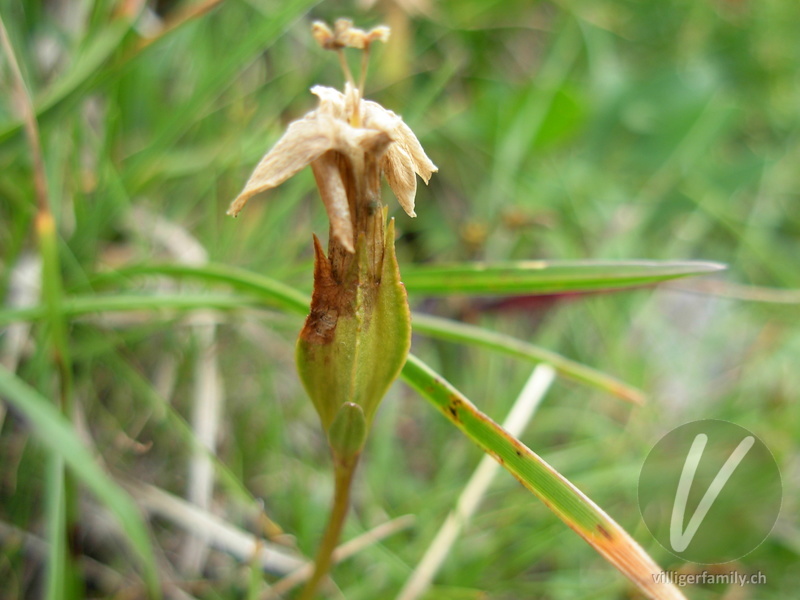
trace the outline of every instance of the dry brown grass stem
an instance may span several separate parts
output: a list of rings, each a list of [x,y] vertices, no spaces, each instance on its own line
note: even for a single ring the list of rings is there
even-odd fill
[[[47,184],[38,125],[32,100],[21,71],[3,19],[0,14],[0,43],[7,58],[11,72],[13,99],[21,119],[30,151],[32,161],[33,179],[36,204],[40,215],[49,212],[48,193]]]

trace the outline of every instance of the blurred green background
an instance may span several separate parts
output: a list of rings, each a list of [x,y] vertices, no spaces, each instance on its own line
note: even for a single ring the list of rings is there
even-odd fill
[[[695,418],[726,418],[753,431],[771,447],[785,479],[783,512],[771,536],[754,552],[724,569],[765,573],[768,584],[756,587],[695,586],[685,589],[688,598],[789,598],[800,588],[799,482],[800,230],[800,3],[783,0],[558,1],[398,0],[371,3],[250,0],[182,2],[0,0],[1,14],[38,112],[51,204],[57,219],[66,294],[109,294],[94,274],[127,264],[212,261],[262,273],[308,292],[311,285],[311,232],[327,236],[327,219],[309,171],[252,201],[237,221],[223,214],[256,163],[294,119],[315,107],[309,86],[342,84],[335,57],[318,49],[309,34],[311,20],[351,16],[362,28],[386,22],[394,35],[373,53],[366,95],[403,116],[439,168],[429,187],[419,186],[415,221],[386,196],[397,222],[400,264],[513,259],[706,259],[730,265],[723,275],[623,293],[547,298],[423,298],[410,291],[413,308],[467,321],[525,339],[617,376],[647,392],[647,405],[634,408],[589,387],[558,380],[522,439],[619,521],[665,568],[693,570],[658,547],[641,522],[636,503],[636,479],[647,452],[668,429]],[[211,508],[224,520],[263,533],[257,503],[303,553],[311,555],[324,525],[332,482],[326,444],[294,372],[293,346],[303,319],[270,310],[177,314],[165,310],[75,320],[69,328],[79,428],[92,439],[110,472],[186,496],[192,443],[177,419],[190,420],[197,397],[212,388],[220,401],[218,455],[233,477],[218,478]],[[419,559],[482,455],[411,390],[398,383],[381,406],[360,473],[346,538],[404,513],[417,515],[414,526],[369,548],[337,568],[334,578],[348,599],[393,598]],[[440,574],[429,598],[636,598],[629,584],[514,480],[502,473]],[[19,530],[44,538],[44,452],[12,411],[0,428],[0,597],[38,597],[45,555],[20,543]],[[4,55],[0,99],[0,291],[8,306],[19,299],[36,268],[32,167]],[[490,352],[417,337],[413,348],[492,417],[501,421],[530,373],[530,365]],[[255,590],[248,565],[214,550],[200,574],[179,570],[186,534],[166,518],[151,520],[160,563],[197,598],[242,599]],[[18,345],[1,333],[3,363],[48,396],[53,391],[53,366],[36,323]],[[124,574],[132,572],[123,544],[102,519],[88,519],[83,545],[88,556]],[[199,293],[203,284],[137,277],[122,290]],[[91,515],[97,501],[85,494],[82,509]],[[115,597],[137,597],[134,583]],[[91,597],[107,597],[108,591],[91,586]]]

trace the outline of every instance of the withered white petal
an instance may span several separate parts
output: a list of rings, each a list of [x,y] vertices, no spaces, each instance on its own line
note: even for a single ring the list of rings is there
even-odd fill
[[[364,126],[385,131],[391,135],[393,140],[397,141],[398,137],[397,133],[399,129],[399,125],[402,121],[401,117],[392,111],[386,109],[374,101],[362,100],[362,106],[364,117]]]
[[[332,140],[332,149],[338,150],[347,155],[355,151],[367,151],[381,154],[392,140],[383,127],[353,127],[349,122],[349,116],[354,109],[354,100],[335,89],[323,86],[314,86],[310,91],[319,98],[319,107],[308,116],[318,115],[332,118],[326,125],[330,129],[329,134]],[[348,86],[347,93],[354,97],[354,90]]]
[[[365,126],[381,127],[390,135],[394,142],[405,150],[408,157],[407,167],[420,176],[427,184],[432,174],[439,170],[425,153],[417,137],[400,116],[376,103],[371,101],[363,101],[365,117]]]
[[[400,119],[399,129],[404,133],[398,141],[410,155],[413,161],[414,170],[423,180],[427,186],[433,173],[438,172],[438,168],[425,153],[418,139],[411,129]]]
[[[367,44],[371,43],[375,41],[387,42],[390,36],[390,28],[386,26],[378,26],[367,32]]]
[[[382,159],[381,164],[388,183],[404,211],[411,217],[417,216],[414,210],[417,183],[414,172],[409,166],[412,160],[410,156],[401,145],[394,143],[389,148]]]
[[[311,93],[317,96],[319,100],[319,106],[316,112],[329,114],[341,119],[345,119],[345,99],[344,94],[337,90],[326,86],[317,85],[311,88]]]
[[[290,124],[285,134],[261,160],[247,182],[243,190],[231,204],[226,213],[235,217],[251,197],[261,192],[279,185],[316,159],[332,147],[334,142],[331,136],[331,130],[327,122],[333,119],[312,112],[301,119]]]
[[[349,252],[354,252],[354,235],[351,214],[345,188],[340,174],[337,154],[332,151],[328,151],[311,163],[313,174],[329,219],[332,233]]]
[[[349,143],[356,147],[362,152],[368,152],[372,154],[377,158],[381,156],[393,143],[391,138],[386,132],[379,130],[356,128],[351,128]]]

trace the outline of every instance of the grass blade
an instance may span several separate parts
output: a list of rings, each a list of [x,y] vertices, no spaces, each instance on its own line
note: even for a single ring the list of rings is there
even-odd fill
[[[635,404],[642,404],[644,400],[644,392],[602,372],[567,358],[559,354],[505,334],[499,333],[475,326],[444,318],[417,313],[413,314],[413,328],[415,332],[450,341],[468,343],[498,351],[534,363],[545,363],[550,365],[561,375],[594,386]]]
[[[219,273],[219,280],[226,280],[236,286],[259,293],[259,298],[226,294],[173,294],[147,295],[141,294],[75,297],[63,301],[61,308],[66,317],[77,317],[95,313],[146,310],[193,310],[209,308],[223,310],[272,306],[287,309],[296,314],[307,314],[308,303],[303,294],[268,278],[245,272],[246,279],[236,280],[236,269],[229,269],[224,273]],[[596,387],[636,404],[641,404],[644,399],[643,392],[609,375],[545,349],[512,337],[455,321],[414,312],[412,319],[414,331],[442,339],[470,343],[498,351],[535,363],[544,362],[554,367],[559,374]],[[19,321],[41,319],[46,313],[42,306],[25,308],[0,310],[0,326]],[[179,265],[159,266],[159,272],[197,276],[201,274],[214,275],[216,267],[191,268]],[[155,268],[141,268],[142,271],[154,272]],[[261,287],[261,279],[268,285]]]
[[[479,507],[501,466],[489,456],[485,454],[462,491],[455,506],[450,512],[399,594],[395,600],[417,600],[428,590],[440,568],[449,554],[456,540]],[[503,426],[511,435],[517,436],[522,433],[540,405],[555,377],[555,371],[550,366],[538,365],[532,373],[505,420]]]
[[[59,391],[56,403],[62,415],[69,421],[73,415],[72,382],[72,366],[70,358],[66,323],[61,314],[60,307],[63,296],[56,224],[51,211],[46,168],[35,111],[4,22],[0,16],[0,43],[11,67],[15,91],[31,157],[34,194],[37,210],[34,227],[39,245],[42,268],[41,290],[47,313],[46,325],[41,332],[40,344],[49,350],[55,367],[55,379]],[[76,541],[79,530],[77,488],[72,474],[64,470],[64,458],[54,453],[50,456],[47,483],[47,516],[49,528],[50,547],[46,588],[46,598],[56,600],[70,600],[83,596],[83,577],[77,561],[78,553]]]
[[[413,318],[415,331],[443,339],[476,344],[534,362],[545,362],[552,365],[560,374],[594,386],[635,403],[643,402],[643,392],[606,374],[547,350],[509,336],[459,322],[417,313]],[[228,284],[237,289],[253,292],[269,300],[271,305],[300,314],[307,314],[309,299],[302,292],[268,277],[232,267],[210,264],[199,268],[176,264],[156,264],[131,267],[97,277],[95,284],[145,275],[162,275],[193,278]],[[75,298],[65,303],[64,311],[71,316],[111,310],[220,308],[227,309],[257,305],[256,299],[211,294],[199,296],[147,296],[139,295]],[[571,271],[573,275],[583,277],[581,285],[588,289],[590,273],[595,273],[594,286],[602,280],[597,273],[612,266],[628,265],[613,283],[616,287],[642,285],[644,274],[651,270],[648,281],[652,283],[666,279],[713,272],[725,268],[721,264],[697,262],[671,263],[640,263],[593,263],[589,266],[578,267],[578,263],[561,263],[554,267],[560,273]],[[37,319],[42,315],[39,307],[21,310],[0,312],[0,325],[19,320]],[[485,274],[473,276],[477,279],[511,276],[505,267],[480,269],[477,265],[471,272]],[[542,267],[528,276],[529,286],[517,292],[531,291],[536,273],[549,272],[549,267]],[[404,280],[419,281],[423,269],[415,268]],[[552,273],[537,284],[541,292],[546,278],[552,285],[556,280]],[[577,278],[572,280],[573,286],[580,282]],[[494,291],[509,289],[498,286]],[[469,270],[466,266],[461,268],[466,274]],[[608,290],[608,278],[604,284]]]
[[[524,261],[491,264],[483,263],[406,267],[403,272],[403,280],[410,294],[457,294],[499,295],[508,294],[552,294],[615,290],[650,285],[675,278],[713,273],[725,269],[725,265],[719,263],[695,261]]]
[[[233,84],[247,65],[254,61],[282,35],[286,33],[292,23],[308,11],[318,0],[298,0],[277,4],[263,14],[256,13],[249,17],[247,35],[240,38],[236,44],[231,44],[227,52],[221,53],[187,100],[175,106],[155,136],[149,142],[147,150],[131,156],[125,174],[126,185],[139,186],[150,180],[167,150],[174,151],[177,142],[197,121],[199,115],[203,115]],[[148,55],[146,49],[139,57],[146,60]],[[258,9],[255,5],[250,8]]]
[[[146,528],[135,506],[127,494],[103,472],[90,452],[80,441],[65,418],[52,403],[5,368],[0,365],[0,393],[24,416],[39,441],[55,454],[61,457],[80,482],[93,492],[100,501],[115,515],[131,546],[141,563],[144,578],[150,597],[161,598],[156,565]]]
[[[451,341],[469,343],[501,352],[535,363],[544,362],[553,366],[560,375],[594,386],[633,403],[640,404],[644,402],[644,392],[602,372],[548,350],[509,336],[455,321],[419,313],[412,313],[412,325],[414,332]],[[130,277],[146,275],[162,275],[200,279],[208,282],[225,283],[239,290],[251,292],[270,300],[271,304],[299,314],[307,314],[310,300],[305,294],[274,279],[245,270],[227,266],[211,264],[200,267],[175,264],[154,264],[128,267],[118,271],[100,275],[93,283],[124,280]],[[0,325],[3,320],[0,314]]]
[[[49,543],[47,547],[47,589],[45,597],[49,600],[70,599],[77,598],[72,580],[75,575],[73,571],[67,546],[66,527],[66,515],[65,480],[64,463],[62,457],[52,452],[47,460],[46,486],[48,535]]]
[[[644,403],[644,395],[642,391],[609,375],[548,350],[509,336],[451,320],[414,312],[412,320],[414,331],[450,341],[469,343],[501,352],[535,363],[544,362],[554,367],[560,375],[591,385],[636,404]],[[158,275],[189,278],[230,285],[236,289],[256,294],[271,306],[304,315],[308,312],[309,298],[298,290],[268,277],[233,267],[211,264],[199,267],[177,264],[153,264],[129,267],[97,276],[92,283],[100,285],[115,283],[139,276]],[[193,296],[184,295],[158,296],[134,295],[79,297],[68,300],[63,308],[71,316],[105,311],[170,309],[185,310],[205,308],[231,309],[259,305],[258,301],[252,298],[215,294]],[[0,311],[0,325],[19,320],[37,319],[41,316],[39,308],[34,308]]]
[[[98,73],[111,56],[116,52],[131,29],[133,19],[121,17],[110,23],[95,36],[77,56],[66,72],[50,87],[43,93],[36,103],[36,114],[38,118],[42,118],[85,87]],[[19,132],[23,127],[22,121],[4,124],[0,130],[0,144]]]
[[[402,373],[404,380],[428,400],[460,430],[483,450],[493,457],[563,521],[639,588],[646,597],[655,600],[680,600],[685,598],[674,585],[655,583],[653,575],[662,571],[643,549],[611,518],[571,483],[542,459],[481,412],[462,394],[415,356],[410,354]]]
[[[275,279],[232,266],[209,263],[200,267],[171,263],[156,263],[132,266],[97,275],[93,280],[92,284],[103,284],[109,282],[117,283],[133,277],[148,275],[162,275],[202,280],[208,283],[222,283],[230,285],[238,290],[253,292],[271,300],[275,306],[300,314],[307,314],[311,297]]]
[[[169,310],[187,310],[210,309],[229,310],[250,307],[265,307],[264,301],[258,298],[225,294],[130,294],[130,295],[74,297],[63,301],[61,307],[63,316],[72,318],[94,313],[111,312]],[[47,314],[44,306],[0,311],[0,326],[20,320],[39,320]]]

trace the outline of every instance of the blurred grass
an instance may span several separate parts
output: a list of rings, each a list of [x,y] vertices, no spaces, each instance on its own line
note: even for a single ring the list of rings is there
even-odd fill
[[[776,288],[799,289],[800,89],[800,5],[783,1],[552,2],[452,0],[431,4],[426,14],[410,14],[386,2],[367,12],[350,2],[229,1],[137,51],[147,20],[139,19],[133,31],[113,3],[0,1],[0,7],[37,106],[54,212],[59,224],[62,276],[69,294],[92,295],[98,269],[174,259],[163,243],[136,226],[135,208],[176,223],[197,239],[212,261],[252,270],[305,290],[310,289],[311,230],[324,235],[328,225],[308,172],[252,203],[237,222],[223,214],[258,159],[290,121],[313,107],[311,84],[340,85],[336,63],[313,46],[308,31],[310,19],[350,15],[367,26],[384,20],[394,27],[394,39],[374,56],[367,94],[406,117],[441,172],[420,192],[415,221],[398,214],[400,264],[467,260],[610,259],[714,260],[729,264],[724,280]],[[633,410],[605,393],[559,381],[523,440],[615,517],[667,568],[683,566],[653,543],[639,521],[635,492],[639,466],[655,440],[671,426],[699,417],[726,418],[753,430],[771,446],[784,473],[785,499],[782,519],[769,539],[736,568],[766,573],[768,584],[745,592],[754,598],[786,598],[800,585],[797,471],[800,416],[797,406],[800,307],[728,299],[722,294],[705,296],[670,289],[510,303],[418,298],[416,309],[459,318],[548,348],[644,389],[651,400]],[[219,455],[237,484],[219,482],[215,501],[234,518],[260,497],[268,514],[310,554],[324,525],[330,482],[324,439],[295,376],[291,355],[300,317],[264,311],[257,317],[223,318],[217,341],[227,400]],[[142,314],[121,321],[81,320],[69,327],[75,395],[95,444],[110,468],[183,495],[190,444],[165,415],[191,413],[192,366],[198,352],[183,318]],[[338,567],[335,578],[349,599],[387,597],[398,591],[480,457],[479,452],[406,388],[397,385],[381,408],[360,475],[348,537],[393,516],[414,512],[418,525]],[[552,598],[620,597],[627,583],[510,478],[502,478],[445,567],[433,597]],[[34,250],[31,164],[7,93],[1,94],[0,111],[0,292],[8,298],[13,267]],[[531,366],[484,350],[418,338],[413,349],[491,415],[504,415]],[[23,529],[43,533],[46,465],[18,414],[10,413],[0,429],[0,518]],[[28,556],[13,541],[3,540],[0,570],[4,597],[37,595],[42,557]],[[216,554],[197,597],[240,598],[246,584],[233,560]],[[17,373],[45,392],[53,381],[46,347],[26,345]],[[131,568],[118,544],[86,533],[84,551],[125,573]],[[154,531],[166,560],[175,555],[183,534],[160,522]],[[164,18],[190,3],[163,2],[149,6]],[[690,588],[690,598],[722,598],[726,589]],[[146,291],[184,290],[154,278]],[[9,82],[3,61],[2,90]],[[157,397],[173,408],[158,409]]]

